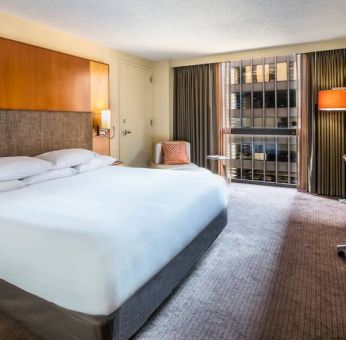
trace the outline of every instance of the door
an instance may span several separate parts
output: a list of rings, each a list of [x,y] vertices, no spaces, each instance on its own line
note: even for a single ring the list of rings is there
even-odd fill
[[[151,158],[152,148],[152,129],[151,125],[152,103],[152,95],[151,70],[140,66],[122,63],[121,66],[120,103],[120,159],[130,166],[139,167],[147,167]]]

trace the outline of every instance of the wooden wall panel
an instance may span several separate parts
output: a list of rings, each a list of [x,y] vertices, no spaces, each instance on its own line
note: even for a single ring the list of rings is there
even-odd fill
[[[2,38],[0,38],[0,109],[21,110],[54,111],[90,111],[90,61],[85,59],[17,42]]]
[[[110,155],[110,141],[109,136],[110,138],[110,133],[108,132],[107,131],[106,136],[97,136],[97,132],[94,128],[93,130],[92,149],[95,152],[104,155]]]
[[[105,109],[109,109],[109,65],[97,62],[91,61],[90,62],[90,109],[94,116],[94,127],[96,128],[97,125],[99,125],[100,117],[100,111]]]
[[[93,125],[94,129],[93,142],[93,150],[98,153],[108,155],[110,154],[110,144],[109,135],[106,137],[96,135],[96,129],[100,122],[100,111],[104,109],[109,109],[110,106],[109,101],[109,65],[97,62],[90,61],[90,107],[93,114]]]

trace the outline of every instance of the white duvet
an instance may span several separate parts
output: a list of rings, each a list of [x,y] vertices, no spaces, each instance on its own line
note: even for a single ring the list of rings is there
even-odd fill
[[[0,193],[0,278],[44,299],[71,310],[96,315],[108,315],[114,311],[197,236],[202,229],[226,207],[227,195],[226,186],[223,179],[210,173],[144,169],[120,167],[106,167],[98,170],[34,185],[10,192]]]

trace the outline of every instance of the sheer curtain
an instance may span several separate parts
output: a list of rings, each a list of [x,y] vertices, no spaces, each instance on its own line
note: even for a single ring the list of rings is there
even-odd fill
[[[208,166],[206,158],[207,154],[217,154],[221,152],[221,144],[220,122],[222,109],[220,64],[204,64],[175,68],[174,73],[174,107],[173,111],[174,135],[174,140],[185,140],[191,143],[191,158],[193,162],[200,166],[204,167]]]

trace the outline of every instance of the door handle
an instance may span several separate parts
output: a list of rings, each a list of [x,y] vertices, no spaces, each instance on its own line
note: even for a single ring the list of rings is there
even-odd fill
[[[123,131],[122,129],[122,134],[125,135],[129,134],[132,132],[129,130],[124,129]]]

